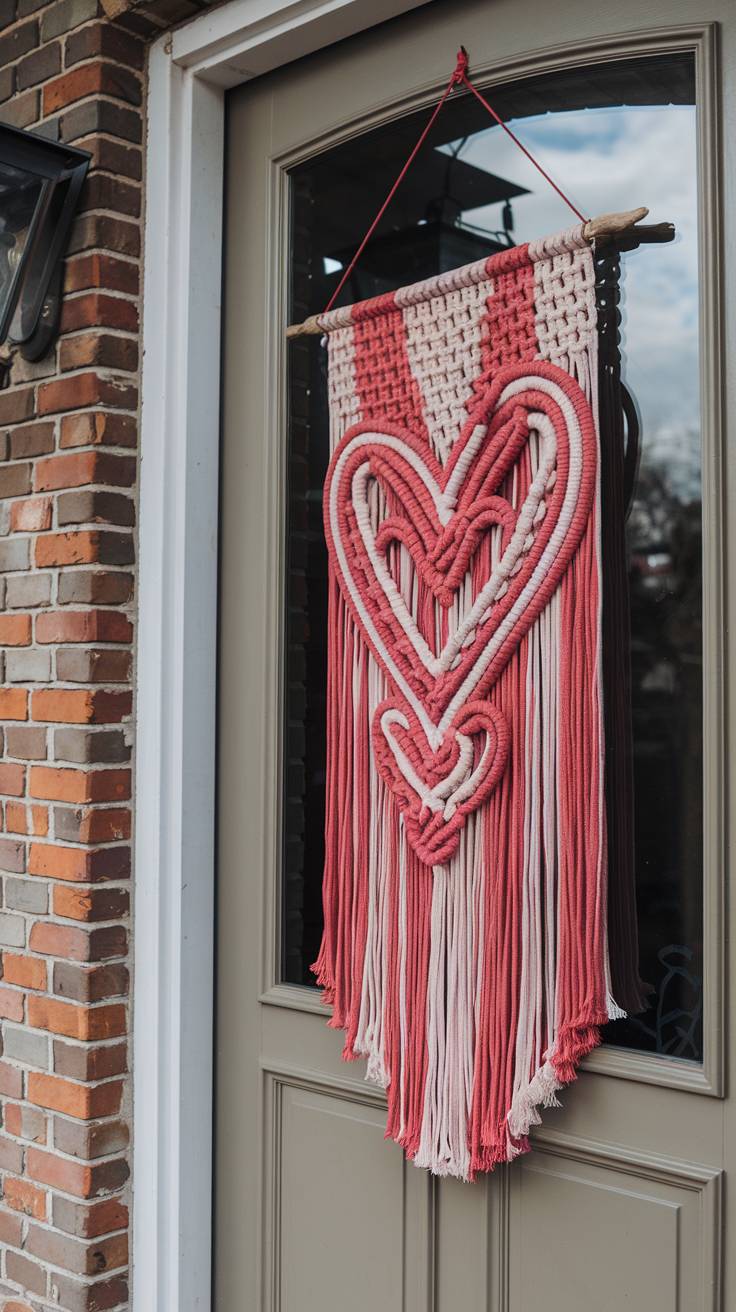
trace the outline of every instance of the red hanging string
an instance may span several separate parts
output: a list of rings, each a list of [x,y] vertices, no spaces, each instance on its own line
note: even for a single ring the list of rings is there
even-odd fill
[[[461,85],[467,88],[501,127],[581,222],[587,220],[481,94],[467,75],[468,55],[462,46],[458,53],[456,66],[441,97],[435,106],[422,132],[389,191],[384,201],[365,234],[333,293],[323,313],[327,313],[333,306],[390,203],[427,137],[440,112],[454,87]]]

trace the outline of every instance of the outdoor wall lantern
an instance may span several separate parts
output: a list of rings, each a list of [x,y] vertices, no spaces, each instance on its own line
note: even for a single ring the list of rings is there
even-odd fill
[[[0,386],[7,379],[13,348],[17,348],[26,359],[35,360],[45,354],[58,329],[62,293],[63,261],[72,220],[90,160],[89,153],[0,123],[0,348],[4,348]]]

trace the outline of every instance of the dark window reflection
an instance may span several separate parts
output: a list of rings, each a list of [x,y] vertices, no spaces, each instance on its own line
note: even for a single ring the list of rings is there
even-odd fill
[[[585,213],[602,213],[650,201],[653,219],[672,219],[679,233],[675,244],[628,253],[622,260],[622,373],[641,415],[640,459],[626,532],[630,591],[635,854],[642,974],[655,987],[651,1006],[644,1015],[609,1027],[608,1041],[697,1060],[701,1058],[702,898],[702,736],[700,407],[698,370],[697,230],[694,80],[692,59],[678,56],[579,70],[521,83],[495,93],[492,101]],[[283,979],[308,985],[321,931],[325,736],[326,560],[321,521],[321,489],[328,458],[325,353],[314,337],[299,339],[290,347],[289,392],[284,807]],[[569,226],[569,212],[472,98],[451,100],[339,300],[346,304],[485,256],[500,248]],[[340,146],[296,168],[291,175],[292,233],[290,319],[323,310],[343,269],[419,132],[424,115],[413,115]]]

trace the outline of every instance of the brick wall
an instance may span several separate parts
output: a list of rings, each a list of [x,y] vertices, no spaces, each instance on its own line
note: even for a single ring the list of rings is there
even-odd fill
[[[129,994],[133,667],[135,624],[135,545],[141,229],[146,46],[150,36],[202,6],[186,0],[132,7],[110,22],[95,0],[0,0],[0,120],[81,145],[92,153],[93,162],[71,239],[61,334],[48,357],[32,365],[16,358],[8,389],[0,392],[0,885],[0,1021],[2,1032],[0,1067],[0,1311],[58,1308],[71,1312],[126,1307],[130,1192]]]

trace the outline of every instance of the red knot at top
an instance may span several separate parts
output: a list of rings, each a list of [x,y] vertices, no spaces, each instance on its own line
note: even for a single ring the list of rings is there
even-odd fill
[[[458,51],[456,66],[451,79],[451,84],[463,83],[467,74],[468,64],[468,56],[465,49],[462,45]]]

